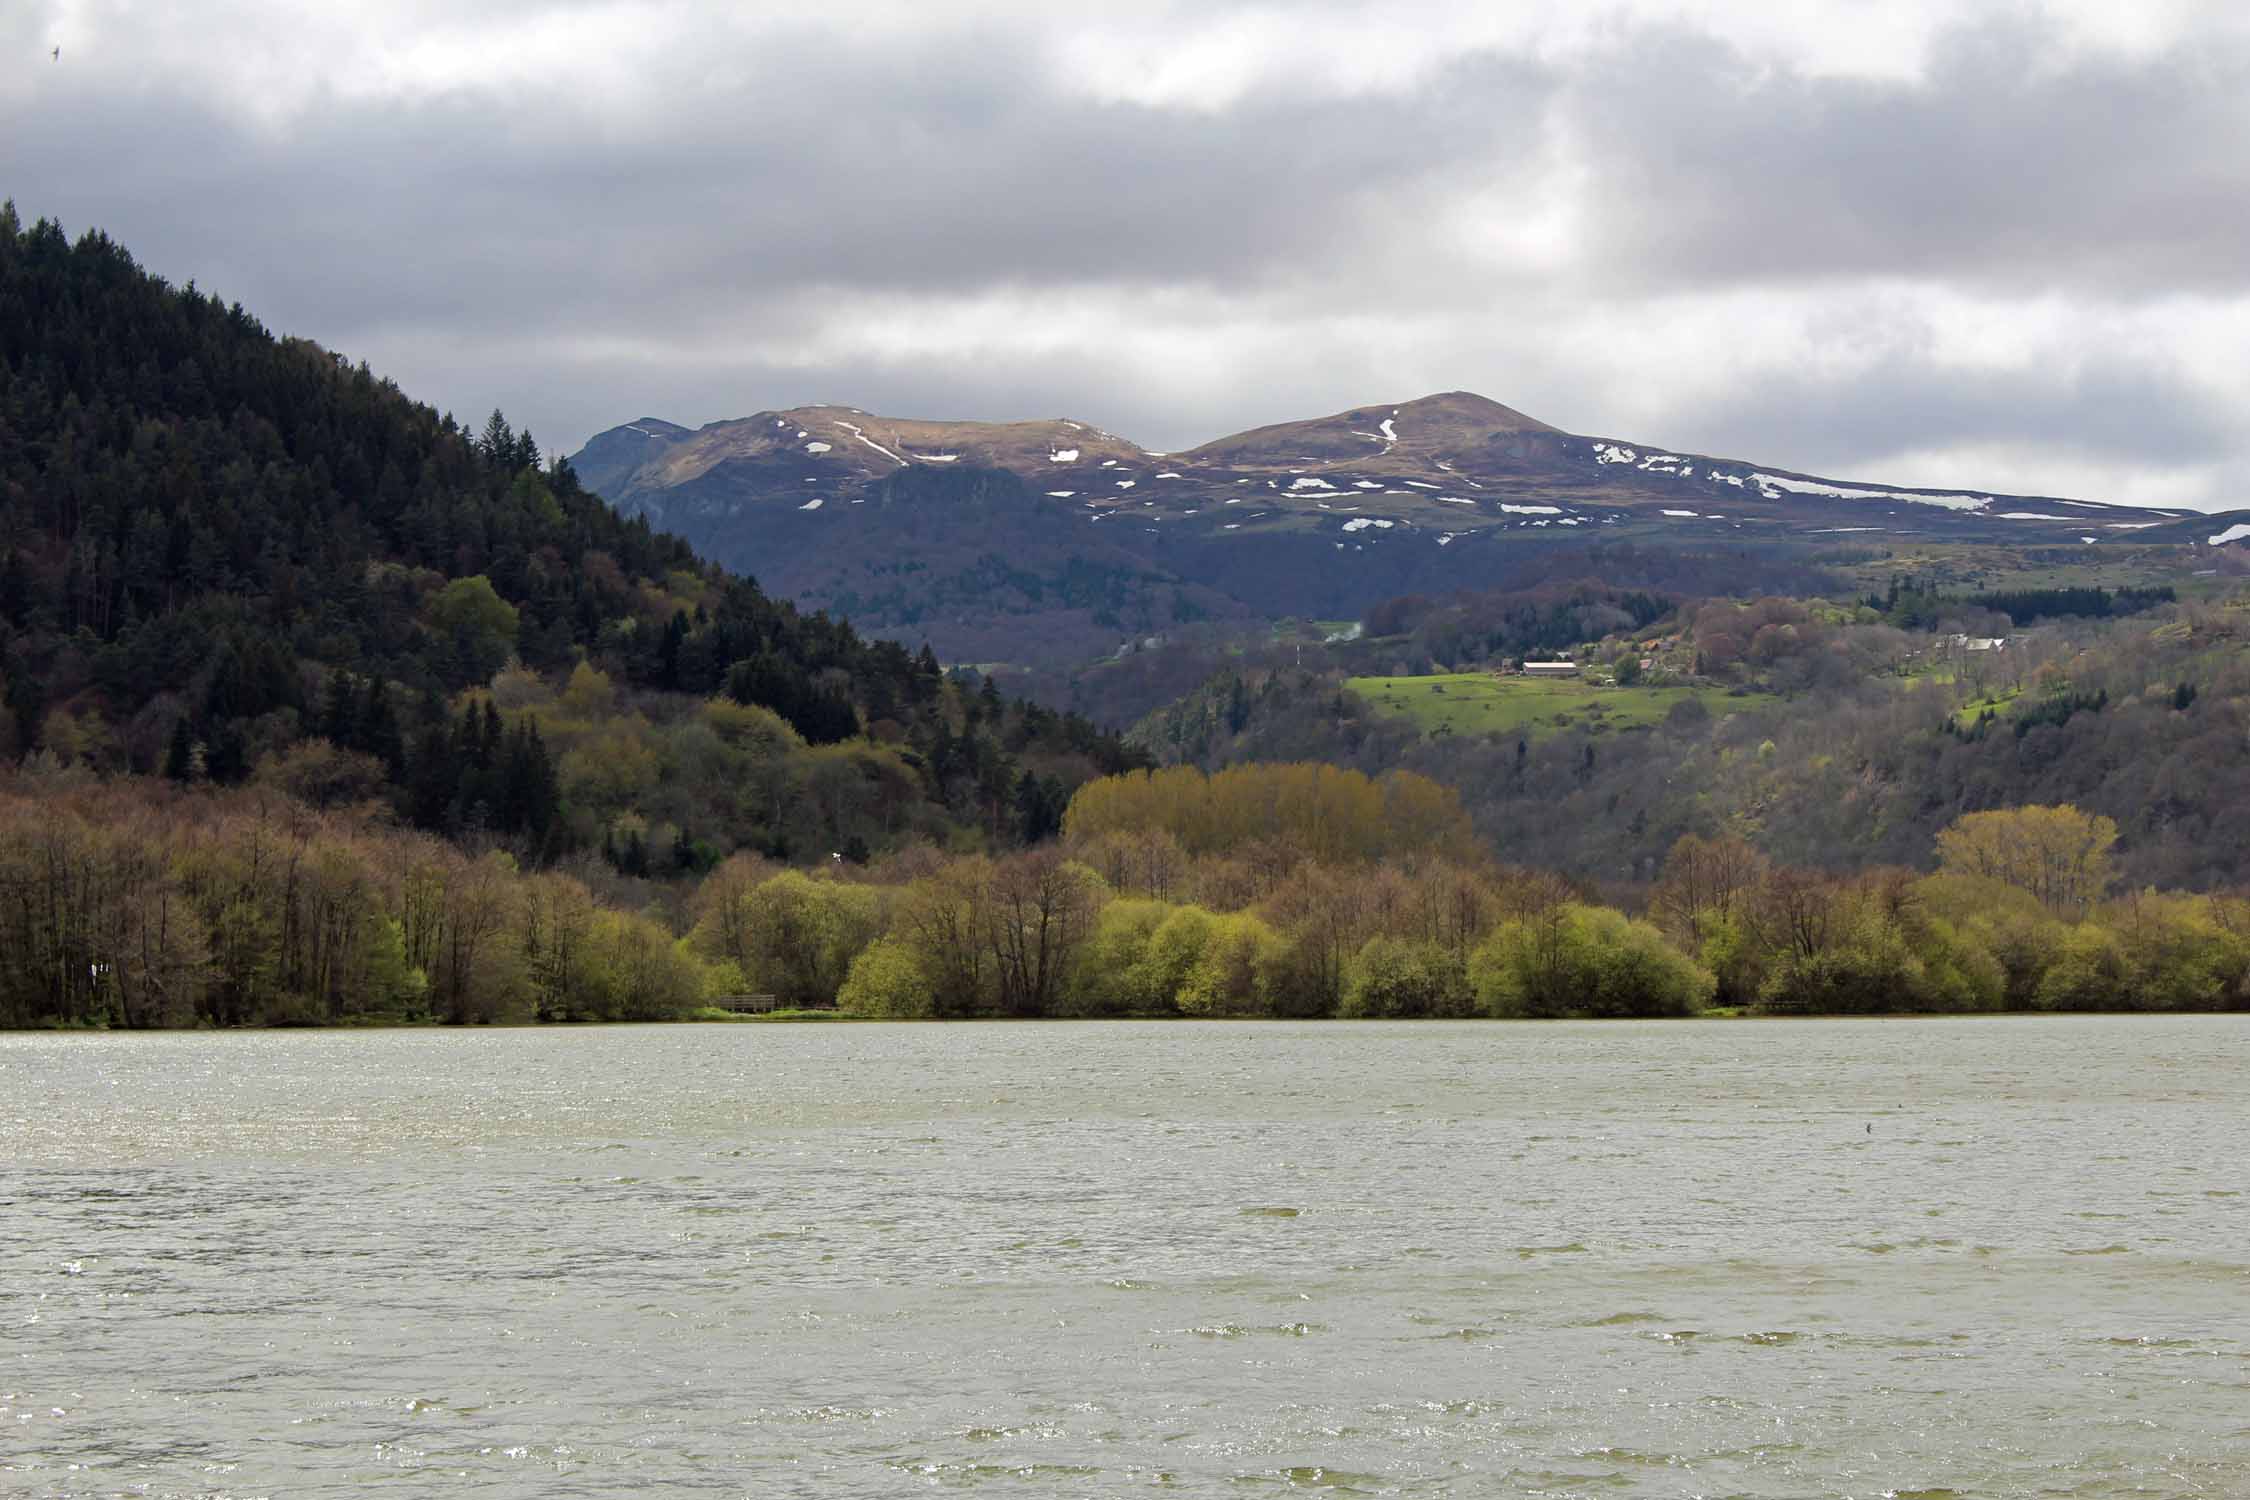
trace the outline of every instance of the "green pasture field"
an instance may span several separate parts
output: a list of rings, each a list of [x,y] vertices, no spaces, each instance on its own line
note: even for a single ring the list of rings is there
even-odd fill
[[[2002,689],[1990,696],[1971,700],[1955,712],[1954,719],[1957,726],[1965,730],[1971,728],[1986,710],[1990,710],[2004,719],[2008,710],[2022,695],[2020,688]]]
[[[1346,687],[1381,712],[1409,718],[1425,733],[1526,735],[1535,740],[1579,726],[1599,731],[1649,727],[1661,723],[1675,704],[1690,698],[1700,699],[1714,717],[1778,703],[1776,695],[1760,693],[1734,694],[1720,687],[1608,687],[1583,681],[1498,677],[1479,672],[1413,677],[1352,677]]]

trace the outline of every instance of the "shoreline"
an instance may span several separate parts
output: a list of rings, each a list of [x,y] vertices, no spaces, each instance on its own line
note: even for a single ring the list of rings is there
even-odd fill
[[[2071,1010],[1800,1012],[1781,1014],[1721,1008],[1687,1015],[1613,1016],[1578,1015],[1497,1017],[1489,1016],[1345,1017],[1341,1016],[1192,1016],[1182,1015],[886,1017],[818,1009],[735,1015],[693,1015],[660,1019],[455,1024],[441,1021],[343,1021],[319,1025],[291,1024],[141,1028],[101,1025],[0,1026],[0,1036],[261,1034],[425,1031],[439,1033],[584,1031],[631,1027],[871,1024],[925,1026],[1185,1024],[1243,1026],[1282,1024],[1352,1026],[1477,1024],[1502,1026],[1567,1024],[1741,1022],[2013,1020],[2192,1017],[2250,1019],[2245,1010]]]

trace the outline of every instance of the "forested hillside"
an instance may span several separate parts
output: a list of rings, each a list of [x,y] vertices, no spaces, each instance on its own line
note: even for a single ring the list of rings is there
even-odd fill
[[[2215,890],[2250,880],[2250,606],[2245,600],[2170,602],[2154,594],[1936,597],[1910,587],[1854,606],[1819,599],[1689,600],[1652,619],[1649,598],[1577,590],[1541,601],[1471,601],[1388,612],[1403,634],[1351,644],[1340,666],[1230,669],[1135,731],[1163,759],[1213,767],[1249,761],[1316,758],[1369,771],[1409,768],[1458,788],[1477,825],[1503,856],[1605,882],[1646,883],[1680,836],[1741,836],[1775,859],[1830,869],[1926,865],[1937,831],[1960,814],[2032,803],[2072,803],[2117,822],[2119,865],[2130,883]],[[1493,675],[1484,649],[1550,653],[1575,629],[1583,676],[1565,685]],[[1367,662],[1397,673],[1368,696]]]
[[[225,785],[264,778],[323,804],[377,797],[426,830],[504,840],[533,861],[598,848],[623,870],[702,866],[744,846],[778,857],[866,853],[911,837],[1035,838],[1054,827],[1071,785],[1132,760],[1090,725],[948,679],[929,652],[864,640],[841,620],[800,612],[611,509],[496,412],[474,432],[308,341],[274,337],[240,306],[162,282],[99,232],[72,241],[51,221],[25,227],[10,205],[0,225],[0,760],[40,754],[100,770]]]

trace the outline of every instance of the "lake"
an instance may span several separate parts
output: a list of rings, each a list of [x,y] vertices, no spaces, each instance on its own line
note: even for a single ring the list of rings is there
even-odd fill
[[[518,1496],[1265,1493],[1679,1497],[2250,1496],[2250,1017],[2101,1017],[1770,1022],[843,1025],[0,1037],[0,1493],[34,1495]]]

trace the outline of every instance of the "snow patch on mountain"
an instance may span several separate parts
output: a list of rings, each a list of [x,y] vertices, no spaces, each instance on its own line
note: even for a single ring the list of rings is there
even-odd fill
[[[903,467],[907,465],[908,461],[865,436],[864,431],[855,424],[837,421],[834,425],[851,433],[855,439]]]
[[[1820,482],[1755,472],[1747,478],[1768,499],[1782,499],[1785,492],[1828,498],[1916,503],[1960,511],[1981,510],[1991,503],[1992,497],[1963,494],[1921,494],[1890,490],[1831,485]]]
[[[2211,535],[2207,541],[2207,545],[2218,546],[2245,539],[2250,539],[2250,524],[2236,524],[2221,532]]]

